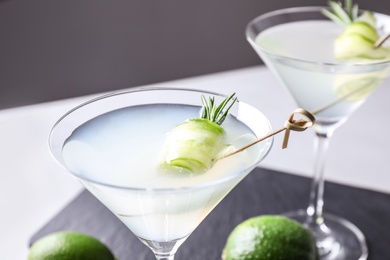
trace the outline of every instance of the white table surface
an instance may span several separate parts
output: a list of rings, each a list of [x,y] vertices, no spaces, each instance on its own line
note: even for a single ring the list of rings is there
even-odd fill
[[[49,153],[47,141],[51,127],[59,117],[74,106],[96,95],[88,96],[4,110],[0,111],[0,210],[0,259],[26,259],[29,238],[75,197],[82,188],[78,182],[67,174],[65,170],[56,163]],[[390,138],[387,134],[390,124],[388,112],[390,111],[390,81],[386,81],[356,113],[342,126],[334,134],[326,167],[326,178],[334,182],[390,193],[390,152]],[[165,86],[211,90],[227,94],[236,92],[240,99],[257,107],[267,116],[275,129],[281,128],[291,112],[297,107],[266,67],[257,66],[242,69],[156,84],[152,86]],[[314,135],[311,129],[303,133],[292,132],[288,149],[282,151],[281,146],[282,135],[277,136],[271,152],[261,165],[263,167],[311,177],[313,155],[312,144]]]

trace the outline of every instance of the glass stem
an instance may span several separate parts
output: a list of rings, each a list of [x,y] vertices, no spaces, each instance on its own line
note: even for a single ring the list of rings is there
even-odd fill
[[[174,255],[159,255],[157,254],[155,255],[157,260],[174,260]]]
[[[309,205],[307,209],[307,220],[306,224],[310,227],[314,227],[323,224],[323,209],[324,201],[323,203],[324,185],[324,167],[329,144],[333,131],[327,131],[326,133],[320,132],[316,132],[315,145],[316,156],[315,160],[314,169],[314,175],[311,188],[309,201]]]
[[[161,242],[149,240],[144,239],[140,238],[139,239],[150,248],[153,252],[157,260],[174,260],[174,255],[175,257],[176,252],[180,246],[186,239],[188,237],[185,237],[180,239]]]

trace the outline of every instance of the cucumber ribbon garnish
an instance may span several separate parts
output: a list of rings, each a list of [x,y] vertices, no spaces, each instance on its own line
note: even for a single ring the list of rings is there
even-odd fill
[[[329,4],[330,10],[326,9],[322,9],[322,13],[330,19],[343,27],[341,34],[335,39],[335,55],[336,59],[352,59],[375,60],[390,59],[390,47],[375,46],[375,44],[380,38],[377,29],[377,22],[375,17],[372,12],[368,11],[359,12],[358,4],[352,4],[352,0],[345,0],[344,6],[339,2],[330,1]]]
[[[164,152],[161,166],[165,169],[171,171],[201,173],[206,171],[212,167],[218,157],[225,150],[230,146],[225,143],[225,131],[221,125],[226,118],[230,109],[237,99],[234,93],[217,105],[216,106],[214,96],[207,99],[203,96],[201,98],[203,106],[200,118],[191,118],[186,120],[175,127],[168,133],[164,149]]]
[[[294,110],[285,123],[284,127],[266,135],[240,148],[237,148],[225,142],[225,131],[221,126],[227,116],[230,109],[236,101],[235,93],[225,99],[217,107],[213,96],[206,100],[205,96],[201,96],[203,104],[201,118],[191,118],[186,120],[175,127],[168,133],[164,149],[163,157],[160,166],[165,170],[171,172],[179,172],[202,173],[208,170],[219,160],[233,155],[243,151],[252,146],[281,132],[285,132],[282,145],[283,149],[287,148],[289,139],[290,131],[296,131],[301,132],[313,126],[315,122],[315,118],[313,114],[306,110],[301,108]],[[305,118],[294,119],[294,115],[301,115]]]

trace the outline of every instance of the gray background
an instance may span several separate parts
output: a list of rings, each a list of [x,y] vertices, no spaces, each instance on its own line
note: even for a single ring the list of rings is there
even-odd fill
[[[0,0],[0,109],[112,90],[204,74],[260,64],[260,60],[246,41],[244,31],[246,24],[255,17],[265,12],[286,7],[314,5],[326,5],[327,1],[301,0],[280,0],[110,0]],[[361,8],[390,14],[390,1],[380,0],[359,0]]]

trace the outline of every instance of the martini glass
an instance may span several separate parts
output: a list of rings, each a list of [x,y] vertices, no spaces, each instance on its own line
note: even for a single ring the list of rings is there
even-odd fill
[[[333,58],[333,44],[335,37],[339,34],[341,29],[322,14],[321,10],[326,7],[298,7],[274,11],[257,17],[248,24],[246,31],[247,38],[251,45],[268,67],[277,77],[292,96],[299,106],[313,113],[317,119],[314,128],[316,136],[315,149],[316,153],[314,173],[309,201],[308,209],[286,214],[288,216],[306,225],[315,235],[321,259],[366,259],[368,252],[365,238],[361,231],[349,221],[339,217],[327,214],[323,214],[324,170],[325,159],[330,139],[333,133],[366,99],[373,90],[389,75],[390,61],[375,61],[368,63],[360,63],[356,60],[339,62]],[[376,13],[375,17],[383,33],[390,31],[390,20],[388,16]]]
[[[213,96],[217,104],[224,99],[224,95],[203,91],[162,88],[137,88],[129,91],[111,94],[94,99],[75,108],[66,114],[56,123],[51,132],[49,141],[51,152],[59,163],[64,166],[98,199],[109,209],[146,245],[153,251],[157,259],[174,259],[175,252],[191,233],[223,198],[265,157],[272,145],[272,137],[242,152],[220,160],[204,174],[194,174],[186,172],[174,173],[161,170],[159,166],[159,155],[163,149],[166,133],[185,119],[199,116],[202,94],[206,97]],[[232,145],[240,147],[271,132],[270,124],[262,113],[246,103],[237,100],[222,126],[226,129],[226,137]]]

